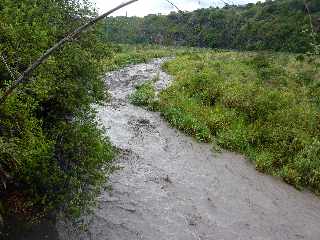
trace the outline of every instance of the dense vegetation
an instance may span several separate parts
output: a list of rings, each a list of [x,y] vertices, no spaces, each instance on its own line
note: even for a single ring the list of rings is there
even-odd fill
[[[103,80],[99,77],[104,69],[102,60],[113,55],[115,48],[100,41],[96,30],[86,32],[78,41],[71,42],[49,58],[33,75],[33,82],[19,87],[0,107],[0,214],[6,218],[13,217],[35,220],[57,209],[64,210],[67,214],[78,215],[91,203],[107,176],[113,169],[111,162],[113,155],[113,150],[108,140],[97,126],[94,112],[91,107],[93,103],[97,104],[106,100]],[[47,49],[69,32],[95,15],[86,1],[52,0],[1,0],[0,5],[0,51],[2,59],[0,66],[0,94],[22,72]]]
[[[183,45],[188,46],[246,50],[268,50],[305,53],[313,50],[315,41],[319,41],[319,37],[315,38],[313,32],[320,32],[320,5],[318,0],[312,0],[306,1],[311,15],[312,15],[313,30],[311,30],[309,16],[303,0],[277,0],[271,1],[259,2],[255,4],[248,4],[244,6],[232,6],[228,5],[222,8],[214,8],[202,9],[191,12],[186,12],[172,13],[167,16],[163,15],[149,15],[143,18],[135,17],[120,17],[110,18],[106,21],[104,35],[107,40],[119,43],[154,43],[168,45]]]
[[[176,78],[171,87],[161,93],[159,103],[155,104],[149,99],[141,103],[157,106],[167,120],[174,126],[195,137],[200,141],[213,142],[221,147],[246,154],[255,163],[258,170],[281,177],[289,183],[299,187],[308,187],[320,194],[320,81],[320,59],[311,62],[301,59],[297,60],[295,56],[279,54],[222,52],[207,51],[199,53],[194,52],[181,55],[171,62],[165,64],[164,68]],[[150,90],[150,83],[141,88],[133,96],[146,96],[138,99],[146,99]]]

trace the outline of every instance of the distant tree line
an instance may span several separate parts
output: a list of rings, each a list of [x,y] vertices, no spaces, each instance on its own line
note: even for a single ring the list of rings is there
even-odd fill
[[[227,5],[222,8],[213,8],[201,9],[191,12],[181,12],[177,13],[173,12],[168,15],[149,15],[143,18],[135,17],[118,17],[108,18],[105,23],[105,28],[103,34],[105,40],[120,43],[138,43],[149,44],[180,45],[198,47],[220,48],[246,50],[267,50],[293,52],[303,53],[310,51],[316,38],[313,37],[309,14],[310,12],[313,29],[316,33],[320,33],[320,5],[319,0],[278,0],[272,1],[268,0],[263,3],[259,2],[255,4],[251,3],[243,6]],[[319,35],[316,39],[319,42]]]

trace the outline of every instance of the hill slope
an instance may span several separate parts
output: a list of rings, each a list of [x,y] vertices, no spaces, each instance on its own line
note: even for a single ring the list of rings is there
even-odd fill
[[[311,35],[310,19],[303,0],[276,0],[242,6],[226,6],[223,8],[214,8],[202,9],[191,12],[172,13],[166,16],[162,15],[149,15],[143,18],[133,17],[120,17],[110,18],[106,21],[104,35],[106,40],[123,43],[158,43],[168,45],[182,45],[198,47],[223,48],[245,50],[268,50],[294,52],[306,52],[312,50],[311,44],[315,40]],[[308,7],[312,17],[314,31],[319,33],[320,25],[320,5],[317,0],[309,0]]]

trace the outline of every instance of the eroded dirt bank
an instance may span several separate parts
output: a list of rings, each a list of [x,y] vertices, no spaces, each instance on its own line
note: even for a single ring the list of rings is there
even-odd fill
[[[92,216],[87,219],[88,225],[88,232],[73,232],[61,223],[58,228],[61,239],[124,240],[197,240],[201,239],[216,240],[259,239],[282,240],[299,239],[320,240],[320,199],[312,194],[298,191],[282,182],[269,176],[258,173],[251,164],[241,156],[229,152],[215,153],[209,144],[201,144],[168,126],[158,113],[153,113],[128,103],[128,95],[134,90],[134,86],[144,81],[150,80],[159,74],[159,80],[156,85],[158,90],[167,86],[170,80],[169,76],[160,70],[160,65],[166,59],[161,59],[145,64],[135,65],[110,73],[106,77],[106,82],[112,95],[112,101],[107,106],[99,108],[99,117],[106,128],[113,144],[122,150],[117,163],[123,168],[115,173],[111,178],[113,189],[112,193],[104,192],[99,199],[99,205]]]

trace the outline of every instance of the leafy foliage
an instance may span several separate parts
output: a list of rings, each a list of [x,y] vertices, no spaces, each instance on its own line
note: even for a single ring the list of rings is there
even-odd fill
[[[85,210],[90,204],[108,175],[113,169],[111,161],[113,157],[113,150],[108,140],[97,126],[94,112],[91,108],[92,104],[99,104],[106,100],[106,93],[100,75],[104,67],[103,60],[107,57],[111,58],[114,53],[114,47],[101,42],[95,29],[85,33],[80,39],[68,44],[49,58],[47,62],[39,67],[32,77],[35,81],[22,86],[0,106],[0,177],[1,181],[0,194],[3,215],[34,219],[45,215],[59,208],[73,215],[77,215]],[[95,15],[87,1],[48,0],[2,0],[0,4],[0,53],[16,76],[24,70],[47,49],[69,32]],[[5,64],[1,61],[0,68],[0,95],[13,81]]]

